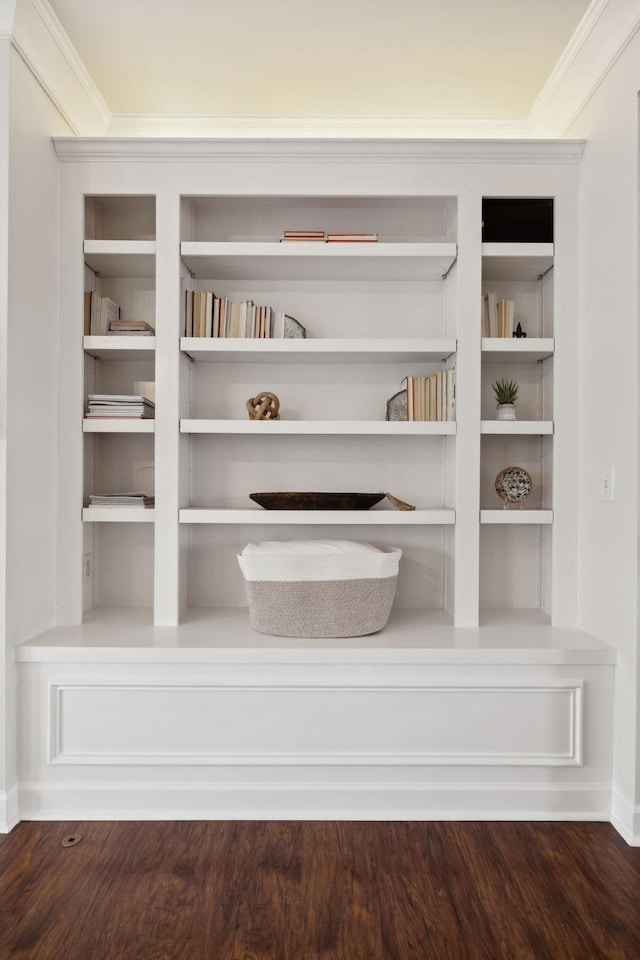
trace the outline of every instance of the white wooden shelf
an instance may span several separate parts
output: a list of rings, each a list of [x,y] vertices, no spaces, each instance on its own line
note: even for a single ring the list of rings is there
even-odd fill
[[[239,509],[235,508],[184,508],[179,511],[179,523],[184,524],[276,524],[299,525],[311,524],[362,525],[404,525],[408,526],[429,525],[453,525],[455,521],[455,511],[450,509],[434,509],[409,511],[388,509],[350,510],[267,510],[260,508]]]
[[[364,435],[387,436],[431,436],[452,435],[456,433],[456,421],[443,421],[433,422],[425,421],[331,420],[325,421],[303,420],[272,420],[265,421],[210,419],[182,419],[180,423],[180,432],[188,434],[243,434],[265,436],[304,435]]]
[[[85,622],[76,626],[57,626],[17,646],[15,654],[17,662],[173,663],[328,664],[424,663],[443,664],[616,664],[616,649],[578,629],[550,627],[535,610],[484,610],[482,628],[456,628],[441,609],[393,608],[387,628],[377,634],[364,637],[313,640],[267,636],[251,630],[247,608],[188,609],[179,626],[154,626],[150,608],[131,608],[98,608],[85,614]]]
[[[84,351],[92,356],[102,359],[124,360],[137,359],[150,359],[154,357],[155,353],[156,340],[155,336],[117,336],[85,336],[83,340]]]
[[[510,508],[508,509],[486,510],[480,510],[480,520],[481,524],[505,524],[509,525],[528,524],[553,524],[553,510],[536,510],[524,508],[520,509],[516,508]]]
[[[151,419],[123,418],[83,419],[83,432],[88,433],[153,433],[155,430],[155,420]]]
[[[545,273],[553,266],[554,250],[554,243],[482,243],[482,272],[483,280],[536,280]]]
[[[125,507],[84,507],[82,513],[82,518],[84,522],[135,523],[153,523],[155,519],[155,510],[151,508]]]
[[[481,423],[481,434],[486,435],[549,435],[554,433],[554,426],[553,421],[509,421],[483,420]]]
[[[418,279],[431,280],[440,279],[449,271],[457,256],[457,245],[453,243],[430,243],[376,242],[372,243],[262,242],[220,242],[182,241],[181,253],[184,263],[196,278],[211,278],[238,279],[250,277],[256,280],[268,280],[294,275],[297,279]]]
[[[103,277],[141,278],[155,276],[156,241],[124,240],[84,240],[84,255],[85,261],[92,270]]]
[[[456,351],[456,340],[452,338],[430,339],[313,339],[195,338],[181,338],[180,348],[195,360],[204,361],[245,362],[344,363],[393,362],[416,363],[444,361]]]
[[[555,342],[553,338],[525,338],[481,338],[482,361],[503,362],[530,362],[543,360],[553,355],[555,347]]]

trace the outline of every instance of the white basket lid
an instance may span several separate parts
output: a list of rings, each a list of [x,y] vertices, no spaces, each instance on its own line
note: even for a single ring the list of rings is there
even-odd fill
[[[239,565],[246,579],[253,581],[297,581],[384,578],[397,575],[399,563],[402,552],[399,548],[373,545],[365,542],[336,540],[300,540],[296,541],[266,541],[247,544],[238,556]]]

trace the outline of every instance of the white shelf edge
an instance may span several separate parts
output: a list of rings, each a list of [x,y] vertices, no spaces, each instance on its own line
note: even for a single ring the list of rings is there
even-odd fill
[[[186,434],[244,434],[266,436],[309,435],[361,435],[406,437],[411,436],[431,436],[456,435],[456,421],[348,421],[344,420],[314,421],[310,420],[288,421],[217,420],[209,419],[182,419],[180,423],[180,432]]]
[[[480,510],[480,524],[504,524],[508,525],[529,524],[553,524],[553,510],[532,510],[511,508],[513,509]]]
[[[291,525],[314,524],[365,525],[455,525],[455,511],[450,509],[441,509],[406,511],[381,509],[377,510],[346,511],[326,510],[266,510],[251,508],[244,509],[182,508],[179,512],[179,523],[218,524],[286,524]]]
[[[553,421],[511,421],[481,420],[481,434],[486,435],[549,435],[554,433],[554,426]]]
[[[83,350],[94,357],[119,359],[152,357],[155,353],[156,343],[156,336],[83,336]]]
[[[407,360],[414,362],[431,361],[443,361],[456,352],[457,342],[455,338],[420,339],[378,339],[374,340],[358,339],[282,339],[182,337],[180,341],[180,349],[194,359],[223,360],[236,359],[246,361],[292,360],[298,363],[301,359],[320,362],[326,358],[334,362],[356,362]]]
[[[83,248],[85,254],[120,255],[143,255],[147,256],[156,254],[156,240],[93,240],[85,239]]]
[[[554,257],[554,243],[529,243],[509,242],[499,243],[482,243],[482,257],[515,257],[519,258],[534,257]]]
[[[155,519],[155,510],[151,508],[125,507],[84,507],[82,513],[82,518],[84,522],[108,522],[131,523],[153,523]]]
[[[443,610],[394,607],[387,628],[376,635],[346,639],[285,638],[258,634],[250,628],[247,608],[189,609],[180,625],[154,627],[150,608],[98,608],[86,613],[83,624],[53,627],[15,647],[16,662],[195,664],[199,663],[246,664],[417,664],[488,665],[511,664],[616,664],[616,649],[576,628],[553,628],[530,610],[485,610],[491,622],[478,628],[455,628]]]
[[[234,256],[239,257],[313,257],[317,258],[392,257],[451,258],[452,263],[457,255],[457,244],[453,242],[359,242],[340,243],[295,241],[291,242],[267,241],[181,241],[181,254],[186,257]]]
[[[482,360],[510,361],[515,362],[529,362],[547,359],[554,354],[555,346],[555,338],[530,338],[482,338],[481,342]]]
[[[123,418],[83,419],[83,433],[151,433],[155,432],[155,420],[151,419]]]

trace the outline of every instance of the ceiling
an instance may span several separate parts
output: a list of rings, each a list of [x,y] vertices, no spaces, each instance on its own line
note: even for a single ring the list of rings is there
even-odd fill
[[[589,6],[589,0],[321,0],[64,0],[48,0],[112,115],[155,117],[344,117],[504,119],[526,118]]]

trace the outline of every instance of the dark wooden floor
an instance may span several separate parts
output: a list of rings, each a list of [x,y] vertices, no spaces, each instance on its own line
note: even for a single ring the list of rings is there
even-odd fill
[[[640,960],[640,849],[631,849],[606,824],[256,822],[110,823],[23,823],[0,841],[0,960],[248,960],[514,960]],[[81,843],[67,849],[60,844],[65,835],[80,832]]]

